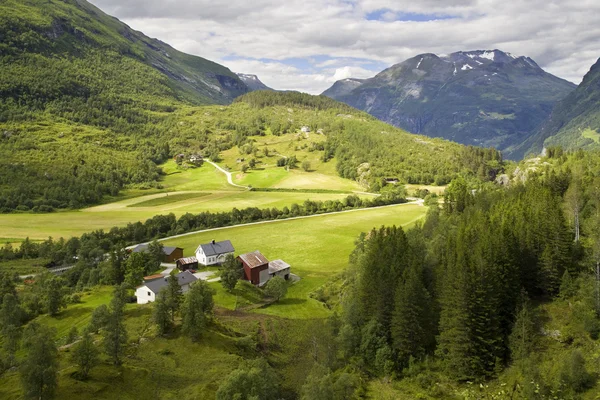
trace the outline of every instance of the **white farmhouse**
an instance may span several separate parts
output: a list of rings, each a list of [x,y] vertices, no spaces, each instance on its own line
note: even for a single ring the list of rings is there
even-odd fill
[[[234,248],[230,240],[228,240],[217,242],[213,239],[210,243],[204,244],[199,245],[196,251],[196,257],[199,263],[206,266],[220,264],[224,262],[226,258],[229,254],[234,255]]]
[[[158,294],[162,289],[168,286],[168,275],[148,282],[136,289],[135,294],[136,295],[138,304],[145,304],[155,301]],[[190,287],[198,279],[189,271],[185,271],[176,275],[180,288],[181,286],[182,293],[186,293]]]

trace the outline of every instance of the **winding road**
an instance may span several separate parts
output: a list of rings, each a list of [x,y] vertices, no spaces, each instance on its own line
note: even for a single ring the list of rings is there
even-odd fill
[[[228,183],[233,186],[245,189],[249,189],[249,187],[237,184],[233,182],[232,176],[231,172],[228,171],[224,169],[215,163],[208,159],[203,160],[207,162],[226,175]]]

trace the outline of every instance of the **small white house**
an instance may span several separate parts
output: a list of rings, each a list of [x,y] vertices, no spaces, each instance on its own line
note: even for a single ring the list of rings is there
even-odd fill
[[[234,248],[230,240],[228,240],[217,242],[213,239],[210,243],[204,244],[199,245],[196,251],[196,257],[199,263],[206,266],[220,264],[224,262],[226,258],[229,254],[234,255]]]
[[[137,288],[135,292],[138,304],[145,304],[155,301],[157,296],[162,289],[168,286],[168,275],[157,279],[152,280]],[[185,271],[176,275],[180,288],[181,286],[182,293],[186,293],[190,287],[198,279],[189,271]]]

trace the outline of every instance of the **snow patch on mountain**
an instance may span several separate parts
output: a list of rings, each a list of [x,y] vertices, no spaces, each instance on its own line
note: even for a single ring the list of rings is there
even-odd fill
[[[494,61],[495,57],[495,51],[485,51],[484,53],[479,56],[482,58],[489,59],[490,61]]]
[[[421,64],[423,60],[423,58],[422,56],[416,67],[417,70]]]

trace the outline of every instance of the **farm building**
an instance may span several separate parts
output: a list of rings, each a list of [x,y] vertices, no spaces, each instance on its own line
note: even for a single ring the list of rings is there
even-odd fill
[[[269,278],[270,279],[276,276],[280,276],[286,280],[288,280],[290,275],[290,265],[282,260],[276,260],[269,262],[268,268]]]
[[[280,276],[285,279],[289,279],[290,271],[290,265],[281,260],[276,260],[269,263],[268,259],[257,250],[253,252],[240,255],[237,259],[243,264],[244,274],[244,279],[250,281],[252,284],[261,286],[267,283],[272,278],[276,276]]]
[[[182,271],[191,270],[196,270],[198,267],[198,259],[195,257],[187,257],[185,258],[181,258],[177,260],[176,261],[176,265],[178,269]]]
[[[168,276],[149,281],[136,289],[135,294],[136,295],[138,304],[146,304],[150,302],[154,302],[158,293],[164,288],[168,286]],[[191,272],[187,271],[175,275],[184,294],[188,291],[190,287],[197,279]]]
[[[210,243],[204,244],[199,245],[196,251],[196,257],[199,263],[206,266],[220,264],[224,262],[226,258],[229,254],[234,255],[234,248],[230,240],[228,240],[217,242],[213,239]]]
[[[183,249],[178,247],[172,247],[165,246],[163,249],[164,254],[162,262],[170,263],[174,263],[178,259],[183,257]],[[136,253],[143,252],[148,252],[148,244],[140,244],[132,249],[132,252]]]

